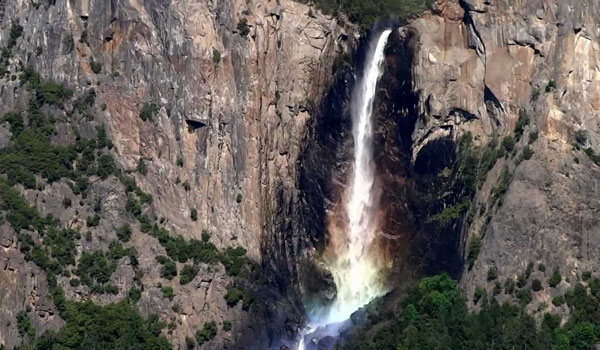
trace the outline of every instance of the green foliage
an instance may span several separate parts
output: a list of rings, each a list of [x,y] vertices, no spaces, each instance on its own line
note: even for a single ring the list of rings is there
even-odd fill
[[[587,281],[591,279],[592,275],[591,271],[584,271],[582,274],[582,279],[583,281]]]
[[[238,193],[236,197],[236,201],[238,204],[241,203],[243,198],[242,199],[242,194],[240,193]]]
[[[232,322],[230,321],[223,321],[223,330],[226,331],[230,331],[232,328]]]
[[[156,104],[152,102],[146,102],[140,111],[140,118],[144,121],[151,121],[158,110],[158,108]]]
[[[102,179],[106,179],[109,175],[117,174],[117,170],[118,170],[113,158],[108,154],[102,154],[98,159],[98,169],[97,173]]]
[[[550,80],[549,80],[545,88],[546,93],[552,92],[556,87],[556,82],[552,79]]]
[[[92,70],[95,74],[99,74],[100,73],[102,69],[102,65],[101,63],[96,61],[92,58],[92,59],[90,62],[90,66]]]
[[[523,109],[519,113],[519,117],[514,129],[515,137],[517,141],[522,137],[525,127],[529,124],[530,120],[529,116],[527,114]]]
[[[134,287],[130,289],[128,293],[128,298],[131,303],[137,303],[141,297],[141,291],[137,288]]]
[[[6,219],[17,233],[24,229],[32,229],[43,232],[46,221],[39,215],[38,211],[34,209],[21,197],[17,191],[9,186],[4,180],[0,179],[0,208],[6,211]]]
[[[75,240],[80,239],[81,235],[77,231],[70,229],[59,230],[54,227],[50,227],[43,241],[46,246],[49,247],[51,256],[56,259],[61,266],[74,265],[75,263],[75,255],[76,249]]]
[[[186,180],[183,184],[183,186],[185,190],[186,191],[190,191],[191,187],[189,181]]]
[[[190,217],[192,221],[197,221],[198,217],[198,213],[196,208],[192,208],[190,212]]]
[[[189,264],[184,266],[180,274],[180,285],[184,285],[192,281],[196,276],[198,272],[198,268],[193,265]]]
[[[127,224],[120,227],[116,230],[116,234],[119,240],[123,242],[128,242],[132,234],[131,226]]]
[[[469,209],[471,202],[468,198],[464,198],[462,201],[451,206],[443,209],[440,213],[434,215],[428,218],[427,222],[435,222],[443,226],[447,225],[453,221],[459,218],[463,213]]]
[[[242,37],[246,37],[249,33],[250,31],[250,27],[246,18],[242,18],[238,21],[237,26],[237,30]]]
[[[92,288],[97,284],[104,284],[108,283],[113,272],[116,270],[117,264],[106,257],[105,254],[99,251],[96,251],[91,253],[83,252],[79,260],[75,274],[78,275],[82,283]]]
[[[213,53],[212,58],[213,63],[218,64],[221,60],[221,54],[219,50],[215,49],[213,49]]]
[[[247,311],[250,307],[255,301],[255,295],[250,291],[231,284],[227,286],[227,292],[225,296],[225,299],[228,305],[228,306],[232,307],[236,305],[242,300],[242,308]]]
[[[583,129],[580,129],[575,132],[575,139],[578,144],[582,146],[585,146],[586,142],[587,144],[588,136],[587,131]]]
[[[96,214],[93,216],[91,216],[87,218],[86,223],[88,227],[97,227],[99,224],[101,217],[100,215]]]
[[[585,152],[588,157],[598,165],[600,166],[600,154],[596,154],[594,150],[590,147],[586,149],[585,148]]]
[[[552,304],[556,306],[560,306],[564,304],[565,304],[565,300],[564,296],[557,296],[552,299]]]
[[[539,328],[533,318],[527,314],[524,306],[531,301],[531,292],[527,289],[522,289],[517,293],[521,305],[504,304],[500,305],[494,297],[487,301],[483,292],[479,292],[477,298],[481,308],[479,312],[469,312],[455,282],[446,275],[425,278],[409,292],[402,302],[401,312],[383,317],[384,323],[377,318],[370,320],[367,327],[352,335],[345,344],[340,344],[335,349],[368,350],[457,349],[472,349],[476,350],[499,349],[581,349],[592,350],[600,338],[598,327],[600,316],[600,305],[594,296],[587,294],[583,286],[577,287],[569,293],[571,302],[571,310],[586,310],[575,312],[561,328],[560,316],[548,313],[544,314]]]
[[[523,150],[523,157],[526,161],[527,160],[531,159],[532,156],[534,152],[533,152],[529,146],[525,146]]]
[[[512,153],[515,147],[515,139],[511,136],[510,135],[503,138],[502,144],[503,148],[506,153]]]
[[[529,133],[529,137],[528,144],[533,144],[539,137],[539,132],[540,131],[536,130]]]
[[[180,156],[179,156],[176,161],[177,166],[182,167],[184,166],[184,162],[182,157]]]
[[[173,299],[175,295],[174,292],[173,288],[169,286],[164,286],[166,287],[162,287],[161,292],[162,290],[163,297],[168,299],[171,300]]]
[[[171,350],[172,348],[167,339],[161,336],[161,330],[164,326],[155,315],[146,320],[141,317],[133,306],[125,301],[104,306],[98,306],[90,301],[79,303],[68,301],[66,305],[66,311],[60,316],[66,321],[66,325],[57,333],[49,332],[37,340],[36,348],[40,350],[45,349],[118,349],[143,350],[147,349],[160,350]]]
[[[525,305],[529,304],[532,300],[532,296],[531,291],[529,288],[522,288],[517,291],[517,298],[521,304]]]
[[[481,246],[481,238],[478,236],[474,236],[469,243],[469,246],[467,260],[470,269],[473,266],[479,254]]]
[[[172,260],[168,259],[163,262],[158,262],[162,264],[161,273],[161,277],[166,278],[164,279],[172,280],[177,274],[177,270],[176,265]]]
[[[535,292],[541,291],[543,288],[541,281],[538,279],[534,279],[532,282],[532,290]]]
[[[549,280],[549,286],[553,288],[557,286],[562,281],[562,277],[558,268],[555,268]]]
[[[31,320],[25,312],[21,312],[17,314],[17,327],[19,334],[21,338],[28,338],[33,339],[35,336],[36,332],[31,321]]]
[[[498,276],[498,269],[494,266],[493,266],[489,268],[487,275],[487,280],[490,281],[496,280]]]
[[[10,49],[14,47],[15,46],[18,39],[22,34],[24,28],[17,22],[13,22],[10,29],[9,37],[7,45],[8,49]]]
[[[507,191],[509,187],[510,183],[512,179],[512,175],[509,170],[509,169],[506,165],[502,171],[497,185],[492,189],[491,194],[491,199],[492,203],[495,203],[502,198]],[[499,204],[501,206],[501,200]]]
[[[246,255],[246,251],[243,247],[238,247],[234,248],[228,247],[223,254],[220,255],[219,260],[224,266],[228,275],[233,276],[237,276],[241,273],[242,269],[248,262]]]
[[[324,13],[344,13],[353,21],[360,24],[364,28],[368,28],[378,20],[387,18],[392,19],[399,19],[403,20],[417,15],[429,8],[433,2],[429,0],[316,0],[315,3]]]
[[[198,344],[198,346],[202,346],[204,343],[209,341],[215,338],[217,334],[217,327],[215,322],[213,321],[205,323],[202,330],[196,332],[196,340]]]
[[[148,170],[144,160],[143,158],[140,158],[137,165],[136,169],[138,173],[145,176],[146,175],[147,175]]]

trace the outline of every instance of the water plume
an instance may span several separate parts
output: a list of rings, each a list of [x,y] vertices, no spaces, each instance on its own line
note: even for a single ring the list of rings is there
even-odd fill
[[[354,145],[354,163],[340,205],[332,210],[328,220],[329,242],[324,259],[333,276],[337,289],[337,295],[334,301],[327,309],[315,310],[309,316],[312,322],[310,327],[314,329],[327,326],[335,332],[335,325],[349,319],[351,314],[377,297],[385,293],[385,285],[382,280],[382,271],[385,263],[378,253],[377,240],[379,195],[376,186],[376,168],[373,155],[373,141],[374,135],[372,115],[377,84],[382,72],[384,57],[384,49],[392,30],[385,30],[371,42],[364,70],[352,93],[351,109]]]

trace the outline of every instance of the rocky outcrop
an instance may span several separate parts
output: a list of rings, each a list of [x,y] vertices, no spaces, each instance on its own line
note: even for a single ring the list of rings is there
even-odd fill
[[[598,217],[600,198],[595,179],[600,175],[600,168],[583,150],[588,148],[597,153],[600,149],[600,125],[598,117],[598,59],[600,53],[598,43],[598,5],[592,1],[502,1],[438,1],[432,11],[410,25],[415,31],[414,90],[419,96],[419,116],[413,135],[412,160],[417,163],[424,150],[436,140],[446,139],[455,140],[467,132],[471,132],[477,145],[484,147],[492,139],[510,135],[517,140],[514,154],[500,159],[490,171],[475,197],[476,208],[473,224],[463,226],[462,252],[465,259],[469,253],[469,244],[476,236],[482,242],[478,257],[472,266],[465,265],[460,283],[470,297],[477,286],[484,287],[490,295],[495,283],[503,284],[507,278],[516,279],[523,274],[530,262],[535,268],[532,277],[542,281],[545,290],[533,294],[533,302],[527,307],[534,311],[542,304],[552,307],[551,298],[580,280],[583,271],[598,273],[597,261],[600,255],[600,224]],[[511,176],[506,193],[497,205],[492,199],[505,166]],[[559,269],[564,279],[558,288],[549,288],[547,282],[553,269]],[[528,120],[520,137],[514,131],[520,116]],[[499,278],[487,278],[490,268],[497,269]],[[584,140],[576,140],[575,135],[580,129],[586,136]],[[524,157],[522,151],[526,148],[534,153]],[[546,266],[545,273],[536,269],[539,264]]]
[[[1,43],[7,43],[11,24],[18,23],[25,29],[15,45],[10,74],[1,80],[0,114],[23,107],[27,94],[16,77],[19,64],[34,67],[44,79],[62,82],[77,91],[95,88],[98,113],[78,122],[77,129],[81,137],[92,137],[96,125],[105,124],[115,147],[111,149],[121,169],[133,172],[142,161],[147,168],[147,174],[134,174],[139,186],[154,197],[150,210],[174,235],[199,239],[204,229],[212,233],[211,240],[217,247],[243,246],[251,259],[273,272],[268,282],[279,283],[274,289],[284,288],[281,281],[294,281],[300,249],[309,243],[293,225],[291,216],[299,211],[298,160],[305,147],[307,131],[319,102],[331,84],[336,57],[347,50],[347,35],[335,19],[321,15],[309,6],[290,1],[118,1],[61,0],[48,2],[11,1],[2,5]],[[126,198],[116,178],[95,182],[87,199],[73,194],[65,183],[55,183],[42,193],[27,191],[27,197],[44,215],[51,213],[67,227],[81,227],[100,201],[102,218],[90,241],[78,240],[78,252],[104,249],[115,236],[115,229],[126,222],[135,226],[130,246],[137,248],[145,288],[138,306],[143,314],[159,313],[164,321],[175,325],[168,338],[179,347],[208,321],[216,321],[220,328],[217,337],[202,348],[216,349],[245,340],[239,348],[265,348],[276,334],[267,334],[267,327],[250,318],[240,305],[231,309],[224,300],[229,279],[223,269],[202,268],[195,280],[184,286],[162,279],[154,257],[166,254],[156,239],[141,233],[135,221],[124,211]],[[38,332],[61,327],[57,314],[40,305],[51,304],[46,294],[43,280],[31,263],[24,263],[5,224],[2,235],[0,280],[11,280],[3,286],[0,320],[0,341],[10,348],[19,342],[13,315],[31,305]],[[132,284],[134,272],[129,264],[121,263],[112,277],[119,290],[116,296],[90,297],[103,304],[124,298]],[[72,288],[64,281],[67,297],[81,300],[91,296],[84,287]],[[57,129],[54,142],[72,143],[75,136]],[[176,297],[172,301],[162,297],[159,286],[173,285]],[[0,148],[6,145],[11,136],[4,125],[0,129]],[[61,204],[64,197],[72,198],[73,207],[65,210]],[[231,331],[220,330],[224,320],[234,323]],[[281,309],[283,322],[296,316]],[[145,106],[151,111],[148,119],[139,117]],[[197,220],[190,220],[191,209],[197,210]],[[44,323],[41,314],[58,320]]]

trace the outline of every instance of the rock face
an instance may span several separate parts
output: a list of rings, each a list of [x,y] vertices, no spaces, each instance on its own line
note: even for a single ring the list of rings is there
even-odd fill
[[[92,136],[95,125],[105,124],[115,147],[111,149],[120,168],[134,172],[141,159],[147,167],[147,175],[135,174],[138,185],[153,196],[151,210],[176,235],[199,239],[204,229],[212,233],[211,242],[220,248],[242,245],[252,260],[275,272],[284,281],[293,280],[303,239],[292,225],[291,217],[298,209],[298,162],[315,109],[332,82],[335,59],[347,50],[347,36],[336,20],[322,15],[308,6],[290,1],[116,1],[60,0],[36,4],[21,0],[1,3],[0,43],[7,44],[11,24],[18,23],[25,29],[15,45],[10,74],[0,81],[0,114],[23,107],[27,92],[13,76],[19,63],[34,67],[43,78],[61,82],[78,91],[94,87],[100,112],[77,125],[82,137]],[[229,308],[223,298],[230,280],[222,268],[201,270],[195,280],[184,286],[161,279],[155,256],[166,254],[156,239],[140,233],[138,225],[126,213],[121,184],[112,179],[95,183],[87,199],[74,195],[65,183],[56,183],[41,193],[29,191],[27,197],[44,214],[53,213],[66,225],[81,225],[100,200],[102,217],[91,242],[78,240],[78,252],[105,248],[119,226],[129,222],[135,227],[130,245],[138,250],[145,288],[138,306],[144,314],[158,313],[165,322],[178,324],[168,337],[179,349],[205,322],[214,321],[220,326],[217,337],[202,348],[216,349],[245,340],[238,348],[266,348],[274,334],[266,334],[267,327],[257,325],[240,306]],[[42,276],[32,263],[24,263],[8,225],[2,225],[0,254],[2,288],[0,316],[0,341],[10,349],[19,342],[14,315],[32,305],[39,333],[62,325],[46,292]],[[129,264],[122,264],[112,276],[120,291],[114,296],[91,297],[104,304],[125,297],[135,275]],[[64,282],[68,298],[85,299],[90,295]],[[175,300],[163,299],[158,285],[174,285]],[[74,141],[74,136],[55,129],[55,143]],[[5,124],[0,127],[0,147],[5,147],[11,135]],[[152,118],[144,121],[139,114],[145,105],[155,109]],[[60,201],[69,196],[79,206],[64,211]],[[221,331],[222,322],[233,321],[233,331]],[[197,211],[197,220],[189,220],[192,209]]]
[[[431,142],[446,139],[457,140],[460,135],[471,132],[477,145],[485,146],[489,140],[510,135],[517,139],[514,155],[500,159],[490,171],[475,196],[476,212],[471,225],[463,225],[461,250],[465,259],[469,253],[469,242],[475,237],[481,238],[482,242],[478,257],[472,266],[465,264],[460,282],[470,298],[477,286],[484,287],[490,295],[495,283],[522,275],[530,262],[535,267],[532,277],[542,281],[545,290],[535,293],[529,308],[535,311],[542,302],[552,306],[551,297],[569,285],[574,286],[585,270],[597,274],[600,255],[600,193],[597,188],[600,168],[583,150],[589,148],[596,153],[600,152],[599,83],[598,63],[600,58],[598,23],[600,9],[595,1],[468,1],[457,2],[440,0],[431,12],[414,21],[409,27],[415,31],[413,73],[413,89],[419,96],[419,115],[413,134],[412,160],[417,164]],[[511,177],[506,193],[497,206],[491,199],[505,166]],[[548,288],[548,279],[554,269],[559,269],[564,280],[557,289]],[[520,115],[530,117],[520,139],[515,129]],[[499,279],[487,278],[490,268],[497,268]],[[586,137],[576,140],[575,134],[584,129]],[[537,269],[540,264],[546,266],[545,273]],[[534,152],[523,157],[524,148]]]

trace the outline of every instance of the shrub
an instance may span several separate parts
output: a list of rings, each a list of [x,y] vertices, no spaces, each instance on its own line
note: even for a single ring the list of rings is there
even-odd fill
[[[539,264],[538,269],[539,271],[544,272],[546,271],[546,268],[544,264]]]
[[[90,217],[88,217],[86,222],[88,227],[97,227],[99,224],[101,217],[100,215],[96,214],[94,216]]]
[[[28,337],[32,341],[35,336],[36,331],[30,319],[25,312],[19,312],[16,317],[17,321],[17,327],[19,334],[22,338],[26,338]]]
[[[151,121],[153,118],[158,109],[157,105],[151,102],[146,102],[140,111],[140,118],[144,121]]]
[[[237,203],[241,203],[243,198],[242,199],[242,194],[240,193],[238,193],[236,197],[236,201]]]
[[[487,275],[487,280],[490,281],[496,280],[498,276],[498,271],[496,267],[494,266],[493,266],[489,268]]]
[[[116,263],[109,261],[103,253],[98,251],[91,253],[83,252],[79,261],[75,272],[80,278],[82,283],[90,287],[91,287],[95,284],[104,284],[108,282],[112,274],[116,269]]]
[[[215,322],[213,321],[205,323],[202,330],[196,332],[196,340],[199,346],[202,346],[204,343],[209,341],[215,338],[217,334],[217,327]]]
[[[537,292],[543,289],[541,281],[538,279],[534,279],[532,282],[532,290],[535,292]]]
[[[186,180],[183,184],[183,186],[185,190],[186,191],[190,191],[191,187],[189,181]]]
[[[583,129],[580,129],[575,132],[575,139],[578,144],[582,146],[585,146],[586,143],[588,138],[587,131]]]
[[[557,286],[562,281],[562,277],[558,268],[555,268],[549,280],[549,286],[553,288]]]
[[[511,295],[514,293],[515,287],[515,282],[512,278],[508,278],[505,282],[504,285],[504,289],[506,294]]]
[[[505,152],[510,153],[514,150],[515,146],[515,141],[513,137],[509,135],[509,136],[504,137],[503,142],[502,140],[502,145],[505,151]]]
[[[564,304],[565,304],[565,300],[564,296],[557,296],[552,298],[552,304],[556,306],[560,306]]]
[[[161,289],[163,297],[168,299],[171,300],[173,299],[175,295],[174,292],[173,288],[169,286],[166,286]]]
[[[585,271],[582,273],[582,277],[583,281],[587,281],[591,279],[592,275],[591,271]]]
[[[180,283],[182,285],[184,285],[192,281],[196,276],[198,272],[198,268],[193,265],[185,265],[182,270],[180,276],[181,274]]]
[[[38,340],[37,349],[75,349],[86,348],[121,349],[142,349],[169,350],[173,347],[161,334],[161,330],[164,326],[155,315],[146,319],[142,318],[133,305],[126,301],[104,306],[99,306],[90,301],[80,302],[65,301],[69,312],[61,313],[61,317],[65,318],[66,324],[61,330],[55,333],[50,332]]]
[[[115,163],[113,158],[109,155],[107,154],[102,154],[98,159],[98,168],[97,172],[98,176],[104,179],[108,178],[111,175],[117,173],[117,167]]]
[[[519,117],[514,129],[515,136],[516,140],[519,140],[523,134],[525,127],[529,124],[530,120],[528,114],[523,110],[522,109],[519,113]]]
[[[168,259],[163,263],[163,265],[161,269],[161,277],[166,278],[164,279],[172,280],[177,274],[177,269],[176,265],[172,260]]]
[[[9,38],[7,45],[8,48],[10,49],[15,46],[18,39],[22,34],[24,28],[17,22],[13,22],[10,29]]]
[[[122,241],[123,242],[128,242],[132,234],[132,231],[130,225],[126,224],[118,228],[116,232],[118,239]]]
[[[218,64],[221,60],[221,54],[218,49],[213,49],[213,53],[212,58],[213,63]]]
[[[176,161],[177,166],[182,167],[184,166],[184,162],[182,157],[180,156],[179,156]]]
[[[230,331],[232,329],[232,325],[231,321],[223,321],[223,330],[228,331]]]
[[[145,176],[146,175],[147,175],[148,170],[144,160],[143,158],[140,158],[137,165],[136,169],[138,173]]]
[[[409,18],[417,15],[429,8],[433,1],[427,0],[343,0],[339,1],[333,0],[317,0],[314,2],[324,13],[331,14],[346,14],[350,20],[361,25],[365,29],[370,27],[379,20],[384,19],[400,20],[403,21]]]
[[[190,217],[192,221],[197,221],[198,217],[198,213],[196,208],[192,208],[190,212]]]
[[[483,297],[486,292],[484,288],[477,286],[474,293],[473,300],[474,304],[477,304],[482,297]]]
[[[523,150],[523,157],[526,161],[527,160],[531,159],[532,156],[534,152],[533,152],[529,146],[525,146],[525,148]]]
[[[467,260],[470,268],[473,266],[479,254],[481,246],[481,238],[478,236],[474,236],[471,240],[469,244],[469,245]]]
[[[93,58],[90,62],[90,66],[92,70],[95,74],[99,74],[101,72],[102,68],[102,64],[100,62],[96,62]]]
[[[222,255],[221,253],[220,261],[224,266],[228,275],[233,276],[238,276],[240,273],[243,267],[248,261],[245,255],[246,251],[243,247],[238,247],[234,248],[228,247]]]
[[[539,132],[540,131],[536,130],[529,133],[529,137],[528,144],[533,144],[539,137]]]
[[[250,31],[250,27],[246,18],[241,18],[238,22],[237,26],[237,30],[242,37],[246,37],[249,33]]]
[[[556,88],[556,83],[552,78],[547,84],[545,89],[546,93],[548,93],[552,91]]]
[[[129,290],[128,294],[128,298],[132,303],[136,303],[141,297],[141,291],[137,288],[133,287]]]
[[[532,300],[532,296],[531,291],[529,288],[522,288],[517,291],[517,298],[520,302],[520,303],[524,305],[528,305]]]

